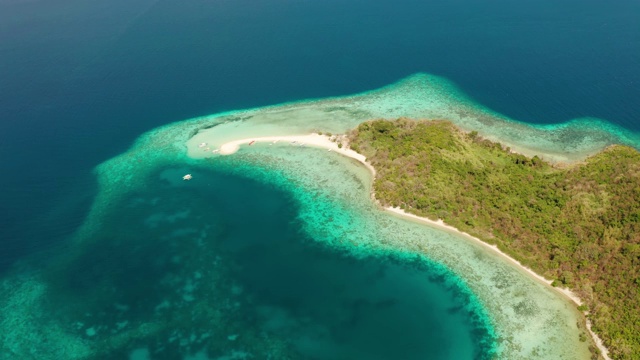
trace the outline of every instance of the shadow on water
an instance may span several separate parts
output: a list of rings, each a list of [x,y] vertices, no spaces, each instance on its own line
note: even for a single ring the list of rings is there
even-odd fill
[[[70,325],[68,330],[95,343],[101,354],[112,356],[136,355],[140,358],[176,358],[190,354],[204,354],[213,359],[241,351],[259,358],[346,359],[470,359],[485,357],[480,341],[487,334],[479,333],[464,305],[465,298],[446,285],[446,277],[431,272],[426,262],[406,261],[379,254],[357,259],[315,242],[301,231],[295,199],[288,193],[251,180],[216,172],[199,171],[189,183],[178,180],[184,169],[163,169],[144,191],[130,196],[106,217],[98,235],[57,261],[50,272],[50,312]]]
[[[13,201],[0,205],[0,211],[4,216],[0,217],[0,276],[7,274],[15,263],[29,255],[29,261],[44,261],[62,245],[84,221],[97,192],[97,185],[91,173],[84,176],[77,176],[74,182],[70,181],[55,185],[57,192],[54,194],[39,181],[30,179],[30,192],[36,200]],[[3,212],[3,206],[12,210]],[[10,187],[8,193],[12,192]]]

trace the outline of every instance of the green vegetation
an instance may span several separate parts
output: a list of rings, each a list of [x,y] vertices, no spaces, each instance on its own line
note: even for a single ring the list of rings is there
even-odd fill
[[[550,164],[537,157],[530,158],[510,152],[501,145],[481,138],[476,132],[465,133],[446,121],[417,122],[401,118],[395,122],[378,120],[362,124],[349,135],[351,148],[365,155],[378,172],[373,186],[377,197],[384,206],[399,206],[409,212],[433,219],[441,218],[449,224],[493,244],[545,277],[555,279],[554,285],[570,287],[587,303],[581,309],[589,309],[593,328],[603,339],[615,359],[640,359],[640,152],[626,146],[612,146],[578,164],[559,166]]]

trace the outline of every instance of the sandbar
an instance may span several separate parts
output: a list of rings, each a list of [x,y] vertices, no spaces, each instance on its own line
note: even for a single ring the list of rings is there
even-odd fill
[[[312,133],[313,134],[302,135],[280,136],[273,136],[241,139],[228,142],[220,146],[219,154],[224,155],[232,154],[238,151],[240,146],[251,143],[280,142],[288,142],[295,146],[310,146],[329,150],[356,160],[365,166],[375,176],[376,172],[372,165],[367,162],[365,156],[354,151],[346,147],[340,147],[337,142],[332,140],[333,137]]]

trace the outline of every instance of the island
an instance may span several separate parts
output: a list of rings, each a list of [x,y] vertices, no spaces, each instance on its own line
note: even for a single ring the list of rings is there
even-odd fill
[[[399,208],[408,213],[434,220],[439,220],[497,247],[533,271],[553,281],[552,286],[568,287],[584,302],[578,309],[584,311],[593,331],[603,339],[613,359],[638,359],[640,352],[640,153],[631,147],[614,145],[582,161],[571,163],[554,163],[516,153],[499,143],[484,139],[475,132],[465,132],[447,121],[418,121],[402,118],[395,121],[377,120],[362,123],[348,134],[349,148],[365,156],[376,171],[373,190],[381,206]]]

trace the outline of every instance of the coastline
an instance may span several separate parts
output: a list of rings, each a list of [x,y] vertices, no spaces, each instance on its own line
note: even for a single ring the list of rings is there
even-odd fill
[[[245,144],[270,142],[273,143],[281,141],[290,143],[295,142],[293,145],[300,146],[308,146],[326,149],[356,160],[362,164],[375,176],[376,172],[372,165],[367,162],[365,156],[354,151],[346,147],[339,147],[337,143],[331,140],[329,136],[314,133],[306,135],[276,136],[261,137],[241,139],[228,142],[220,146],[219,151],[219,155],[229,155],[238,151],[240,146]]]
[[[382,207],[383,210],[389,213],[409,220],[416,221],[441,230],[450,232],[479,244],[505,260],[538,282],[544,284],[575,304],[579,306],[583,304],[582,300],[569,289],[550,286],[553,282],[543,277],[502,251],[495,245],[489,244],[471,235],[445,223],[442,219],[435,220],[411,214],[398,207]],[[229,155],[238,151],[241,145],[269,142],[273,144],[283,140],[298,146],[309,146],[326,149],[356,160],[368,169],[374,178],[377,170],[368,163],[365,156],[346,147],[341,147],[328,136],[313,133],[305,135],[275,136],[248,138],[231,141],[220,146],[219,155]],[[589,319],[585,317],[586,327],[594,344],[598,349],[605,360],[611,360],[608,350],[599,336],[592,331]]]
[[[582,300],[568,288],[555,287],[551,285],[553,281],[545,278],[522,264],[518,261],[502,251],[497,246],[485,242],[480,239],[447,224],[441,219],[435,221],[425,217],[421,217],[407,212],[400,208],[396,207],[383,207],[384,210],[398,216],[416,221],[442,230],[451,232],[479,244],[485,248],[490,250],[522,271],[532,278],[546,285],[577,305],[579,306],[583,304]],[[602,357],[606,360],[612,360],[609,356],[609,351],[604,344],[602,340],[591,328],[591,322],[585,316],[585,322],[586,328],[590,335],[595,345],[599,350]]]

